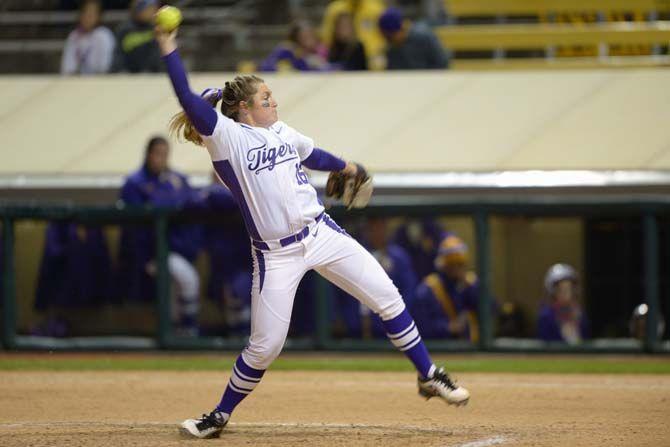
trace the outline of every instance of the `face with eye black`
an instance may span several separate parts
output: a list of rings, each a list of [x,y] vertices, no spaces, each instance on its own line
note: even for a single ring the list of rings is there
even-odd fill
[[[277,103],[273,97],[272,92],[265,83],[260,83],[258,88],[251,101],[247,102],[242,101],[240,105],[241,117],[241,121],[257,127],[269,127],[278,121],[277,107]]]

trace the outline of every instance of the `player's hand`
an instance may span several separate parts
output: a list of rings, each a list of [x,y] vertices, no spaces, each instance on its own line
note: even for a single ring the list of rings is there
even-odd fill
[[[368,204],[373,190],[372,180],[363,166],[352,162],[347,162],[345,168],[340,171],[330,173],[326,183],[326,197],[341,201],[348,209],[355,208],[363,208]]]
[[[176,40],[177,34],[177,29],[170,32],[166,32],[157,25],[154,29],[155,37],[160,49],[161,55],[165,56],[171,53],[177,49],[177,44]]]

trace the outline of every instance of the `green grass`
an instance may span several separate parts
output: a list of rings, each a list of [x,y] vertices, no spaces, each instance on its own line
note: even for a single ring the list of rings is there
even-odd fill
[[[0,371],[226,371],[231,368],[234,360],[233,356],[173,355],[149,354],[145,355],[113,354],[73,355],[6,355],[0,356]],[[621,357],[612,358],[559,356],[553,357],[541,357],[501,356],[443,357],[437,356],[437,363],[446,365],[447,369],[452,372],[523,373],[650,374],[670,374],[670,360],[666,357],[651,358]],[[315,354],[307,356],[286,356],[277,360],[270,368],[276,371],[413,371],[411,364],[401,357],[369,356],[336,356]]]

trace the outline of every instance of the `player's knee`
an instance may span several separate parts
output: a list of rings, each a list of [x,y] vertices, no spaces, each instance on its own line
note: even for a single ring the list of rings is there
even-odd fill
[[[270,365],[278,356],[283,348],[284,340],[269,340],[262,343],[255,343],[250,340],[250,342],[246,349],[246,353],[245,357],[249,362],[249,366],[256,369],[267,369]]]
[[[394,318],[404,311],[406,307],[404,302],[399,294],[393,299],[383,303],[380,307],[378,313],[381,319],[385,321],[389,320]]]

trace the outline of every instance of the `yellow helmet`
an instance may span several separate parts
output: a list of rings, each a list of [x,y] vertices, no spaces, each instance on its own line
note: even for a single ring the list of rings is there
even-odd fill
[[[450,265],[459,265],[466,264],[468,260],[468,248],[461,238],[454,235],[448,235],[440,243],[435,261],[435,266],[437,269],[441,269],[445,266]]]

